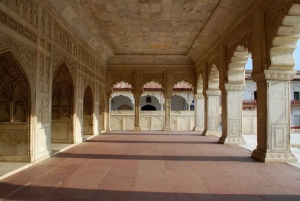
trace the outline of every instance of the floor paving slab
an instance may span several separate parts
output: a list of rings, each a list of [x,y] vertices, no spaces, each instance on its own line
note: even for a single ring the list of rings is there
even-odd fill
[[[244,145],[246,148],[235,145],[225,145],[217,143],[219,137],[213,136],[202,136],[195,132],[149,132],[144,131],[140,132],[109,132],[89,139],[84,142],[58,153],[54,156],[29,167],[0,181],[0,200],[86,200],[127,201],[172,201],[207,200],[211,201],[222,200],[271,200],[300,200],[300,168],[287,164],[267,164],[256,161],[250,157],[251,153],[246,147],[255,147],[252,143]]]

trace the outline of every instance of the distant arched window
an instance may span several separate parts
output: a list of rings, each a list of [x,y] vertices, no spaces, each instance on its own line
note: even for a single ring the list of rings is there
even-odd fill
[[[147,96],[146,99],[146,103],[151,103],[151,101],[152,101],[150,96]]]

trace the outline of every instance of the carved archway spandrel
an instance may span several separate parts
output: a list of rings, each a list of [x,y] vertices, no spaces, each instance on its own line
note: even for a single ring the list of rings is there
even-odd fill
[[[173,72],[172,75],[172,87],[179,82],[183,81],[187,82],[192,85],[193,88],[195,85],[195,73],[193,72]]]
[[[112,86],[118,82],[123,81],[128,83],[131,84],[133,83],[133,79],[134,75],[132,71],[128,72],[111,72],[111,86]]]
[[[164,81],[164,74],[162,73],[143,73],[142,76],[142,86],[147,83],[152,81],[155,82],[156,82],[162,85],[163,87]]]

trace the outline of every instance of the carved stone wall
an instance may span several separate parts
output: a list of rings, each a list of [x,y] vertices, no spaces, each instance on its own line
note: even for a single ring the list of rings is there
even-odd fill
[[[0,54],[0,148],[0,161],[28,161],[29,141],[28,136],[28,132],[30,117],[30,91],[28,82],[26,77],[23,72],[23,69],[10,52]],[[11,122],[8,124],[6,123]]]

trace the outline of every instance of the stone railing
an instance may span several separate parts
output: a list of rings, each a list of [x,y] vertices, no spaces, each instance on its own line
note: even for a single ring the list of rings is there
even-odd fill
[[[256,134],[257,132],[257,111],[255,110],[243,110],[242,115],[242,122],[243,120],[242,129],[242,133],[245,134]]]
[[[140,111],[140,126],[141,130],[163,130],[164,128],[165,115],[165,111]],[[194,111],[171,111],[171,118],[170,116],[171,126],[172,130],[192,130],[194,126]],[[111,130],[133,130],[134,124],[134,111],[111,111]]]

